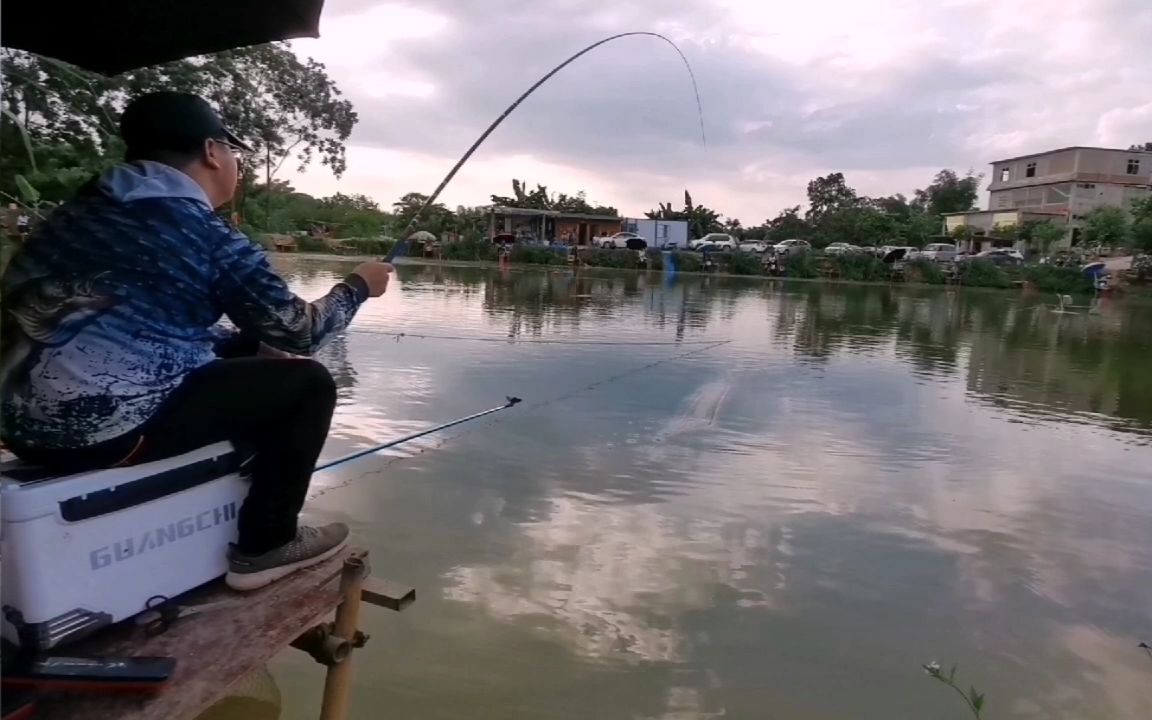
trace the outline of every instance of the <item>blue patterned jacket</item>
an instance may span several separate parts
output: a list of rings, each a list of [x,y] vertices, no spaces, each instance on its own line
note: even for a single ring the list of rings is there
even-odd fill
[[[13,256],[0,281],[0,438],[15,446],[49,449],[85,447],[129,433],[144,423],[190,371],[214,360],[218,347],[236,339],[237,331],[218,324],[224,315],[246,336],[293,354],[308,355],[349,323],[368,293],[362,279],[354,275],[311,304],[294,295],[270,266],[264,249],[218,218],[202,189],[184,173],[162,164],[146,161],[116,166],[50,214]]]

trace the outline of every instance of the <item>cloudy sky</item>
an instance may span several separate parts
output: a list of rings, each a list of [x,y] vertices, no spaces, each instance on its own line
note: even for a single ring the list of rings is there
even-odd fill
[[[690,191],[694,200],[753,225],[804,199],[807,180],[840,170],[859,191],[870,194],[911,193],[942,167],[985,172],[991,159],[1075,144],[1123,146],[1152,139],[1152,3],[1147,0],[808,0],[784,3],[767,0],[616,0],[429,0],[422,2],[327,0],[318,40],[294,41],[296,52],[322,60],[361,115],[348,149],[349,170],[339,182],[319,166],[290,178],[300,189],[317,194],[360,192],[387,205],[404,192],[430,192],[455,161],[505,106],[552,66],[594,40],[619,32],[643,30],[664,33],[679,45],[696,72],[708,144],[702,144],[691,81],[675,50],[653,37],[629,37],[609,43],[571,65],[533,95],[495,132],[443,193],[447,205],[486,203],[491,193],[510,194],[513,176],[611,205],[632,217]]]

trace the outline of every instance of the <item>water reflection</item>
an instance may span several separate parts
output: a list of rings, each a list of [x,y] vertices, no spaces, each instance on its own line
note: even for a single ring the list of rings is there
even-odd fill
[[[955,662],[988,696],[998,718],[1152,717],[1151,671],[1134,647],[1152,624],[1146,592],[1152,585],[1152,384],[1146,379],[1152,308],[1134,303],[1101,306],[1097,315],[1056,316],[1041,297],[873,286],[782,285],[732,279],[607,275],[402,266],[399,285],[361,313],[357,328],[325,359],[344,380],[329,454],[485,407],[513,391],[526,400],[514,413],[407,448],[390,464],[367,461],[348,478],[323,476],[315,510],[349,521],[382,572],[417,584],[422,601],[404,620],[369,618],[388,647],[375,648],[357,691],[359,718],[386,702],[399,717],[458,717],[461,706],[495,717],[699,718],[714,717],[843,718],[962,717],[944,690],[922,678],[920,661]],[[318,294],[347,268],[288,259],[287,269],[301,293]],[[499,342],[417,338],[418,333]]]

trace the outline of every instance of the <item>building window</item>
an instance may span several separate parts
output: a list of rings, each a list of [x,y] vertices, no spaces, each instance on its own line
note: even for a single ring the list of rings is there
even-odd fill
[[[1026,165],[1025,174],[1026,177],[1035,177],[1037,164],[1035,162],[1031,162]]]
[[[1003,167],[1000,171],[1000,182],[1008,182],[1010,179],[1010,175],[1011,175],[1009,167]]]
[[[1095,183],[1078,183],[1078,187],[1082,189],[1095,189]]]
[[[1127,167],[1126,172],[1130,175],[1140,175],[1140,163],[1139,159],[1131,158],[1127,160]]]
[[[1011,198],[1010,193],[1002,193],[997,196],[997,207],[1001,208],[1005,208],[1009,206]]]

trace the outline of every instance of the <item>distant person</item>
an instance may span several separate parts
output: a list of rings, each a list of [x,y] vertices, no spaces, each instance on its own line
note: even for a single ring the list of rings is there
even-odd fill
[[[25,211],[21,211],[16,220],[17,233],[22,240],[28,236],[30,229],[30,218]]]
[[[175,456],[226,439],[253,455],[250,490],[240,510],[238,540],[229,553],[228,586],[250,591],[333,555],[345,545],[350,530],[341,522],[313,528],[297,525],[313,469],[324,444],[336,402],[336,384],[327,369],[317,361],[283,356],[308,356],[350,323],[362,303],[385,292],[392,266],[377,262],[363,263],[311,304],[293,293],[271,267],[265,250],[215,215],[236,193],[241,153],[248,150],[204,99],[188,93],[158,92],[135,98],[123,112],[119,130],[126,147],[125,161],[86,184],[75,197],[57,208],[14,254],[0,282],[0,438],[19,458],[68,471],[125,466]],[[238,331],[216,324],[226,314]]]

